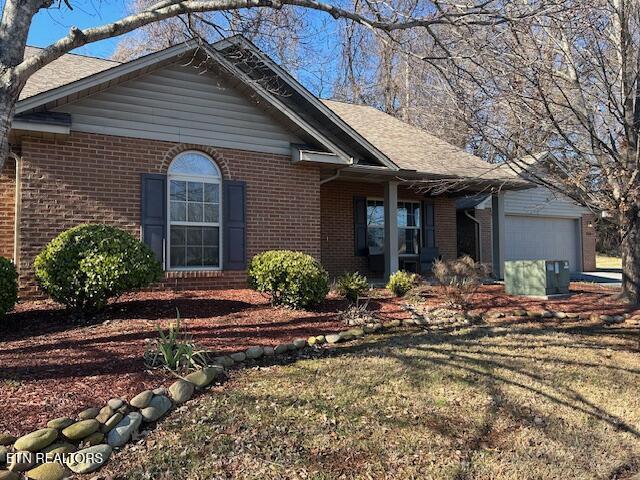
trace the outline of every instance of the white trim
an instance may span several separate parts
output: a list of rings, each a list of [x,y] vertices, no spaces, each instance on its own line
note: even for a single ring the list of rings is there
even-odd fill
[[[223,265],[223,181],[220,169],[214,159],[209,155],[203,152],[196,150],[187,150],[176,155],[171,162],[167,171],[167,185],[166,189],[167,201],[166,263],[166,271],[171,272],[210,271],[222,271]],[[180,226],[213,227],[218,227],[218,238],[219,260],[218,267],[212,266],[202,266],[198,267],[188,266],[172,267],[171,262],[171,225]],[[171,221],[171,190],[170,185],[172,180],[189,182],[190,181],[218,185],[219,189],[218,216],[218,222],[205,222]],[[218,176],[174,174],[169,173],[171,166],[175,160],[187,154],[197,154],[202,156],[209,160],[218,172]]]
[[[348,161],[345,160],[334,153],[314,151],[302,148],[293,148],[292,149],[292,163],[306,162],[327,164],[348,165],[353,165],[353,159],[351,156]]]

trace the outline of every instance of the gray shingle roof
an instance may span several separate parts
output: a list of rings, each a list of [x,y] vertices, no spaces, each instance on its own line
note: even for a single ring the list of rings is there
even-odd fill
[[[35,95],[70,83],[77,80],[108,69],[120,64],[120,62],[104,59],[74,54],[66,54],[43,68],[30,77],[20,95],[20,100],[30,97]],[[27,46],[25,52],[25,57],[31,56],[37,54],[41,49],[37,47],[33,47]]]
[[[462,149],[445,142],[421,129],[410,125],[372,107],[328,100],[322,100],[325,104],[361,135],[364,137],[402,169],[415,171],[428,174],[481,178],[487,180],[513,180],[518,178],[515,173],[507,169],[502,169],[466,152]]]

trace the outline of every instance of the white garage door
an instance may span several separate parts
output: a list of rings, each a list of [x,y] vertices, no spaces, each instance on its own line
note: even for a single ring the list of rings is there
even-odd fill
[[[538,259],[561,260],[568,260],[572,273],[580,268],[579,253],[578,220],[548,217],[535,217],[508,215],[505,218],[505,260],[534,260]]]

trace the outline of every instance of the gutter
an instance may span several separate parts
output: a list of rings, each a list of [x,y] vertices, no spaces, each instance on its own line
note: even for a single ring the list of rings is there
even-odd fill
[[[482,264],[482,259],[481,236],[481,224],[479,220],[469,213],[469,210],[464,210],[465,216],[472,220],[472,221],[476,223],[477,227],[477,233],[476,246],[478,262]]]
[[[9,152],[9,154],[15,161],[15,199],[14,222],[13,263],[18,271],[19,260],[20,244],[21,207],[22,209],[21,194],[21,177],[22,157],[13,152]]]

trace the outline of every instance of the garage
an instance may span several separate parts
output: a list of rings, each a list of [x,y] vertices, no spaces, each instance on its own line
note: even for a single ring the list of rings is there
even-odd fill
[[[505,215],[505,260],[532,260],[537,259],[568,260],[572,272],[580,271],[581,267],[580,254],[581,250],[580,241],[580,225],[578,219],[537,216],[515,215]]]

